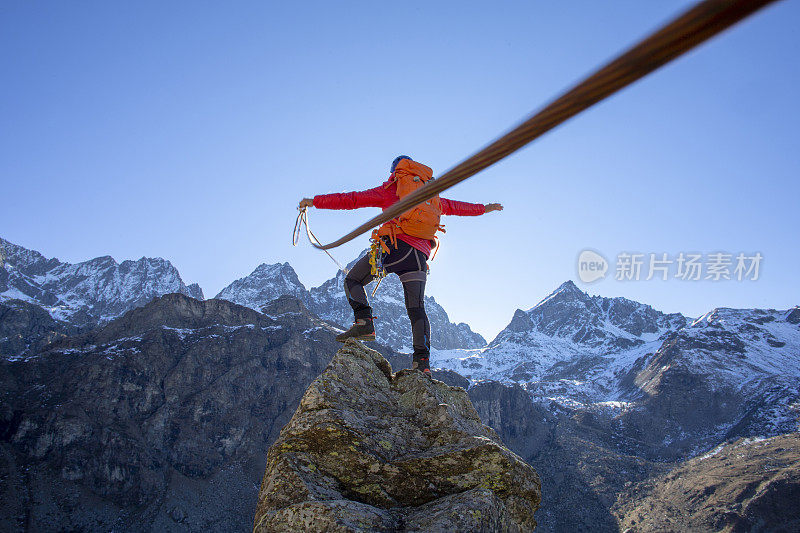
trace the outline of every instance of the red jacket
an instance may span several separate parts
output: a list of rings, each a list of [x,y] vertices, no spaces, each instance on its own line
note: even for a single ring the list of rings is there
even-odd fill
[[[365,207],[379,207],[385,210],[399,200],[396,191],[396,183],[387,180],[384,184],[369,190],[353,192],[318,195],[313,198],[314,207],[322,209],[355,209]],[[485,213],[485,205],[440,198],[443,215],[477,216]],[[398,233],[397,237],[426,254],[430,256],[431,244],[429,240]]]

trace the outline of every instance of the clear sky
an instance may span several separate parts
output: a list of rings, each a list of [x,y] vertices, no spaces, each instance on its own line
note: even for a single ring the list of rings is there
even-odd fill
[[[308,288],[334,275],[335,267],[322,252],[289,244],[297,203],[303,196],[373,187],[386,178],[391,159],[403,152],[441,173],[498,136],[610,58],[691,4],[683,1],[485,2],[31,2],[11,0],[0,3],[0,237],[71,263],[106,254],[120,260],[159,255],[173,261],[187,283],[199,282],[208,297],[264,262],[290,262]],[[516,308],[528,309],[568,278],[592,294],[630,297],[662,310],[696,316],[718,306],[787,308],[799,303],[800,104],[798,99],[800,3],[784,1],[772,6],[553,131],[505,161],[449,190],[446,197],[484,203],[502,202],[506,210],[476,218],[448,218],[443,247],[433,263],[428,290],[452,316],[490,338],[507,324]],[[681,252],[759,252],[764,256],[758,281],[615,281],[613,261],[624,251],[676,255]],[[330,241],[378,213],[377,208],[351,212],[311,211],[312,227],[324,241]],[[586,247],[600,252],[613,264],[606,279],[590,285],[579,282],[575,259]],[[345,263],[367,245],[366,237],[332,252]]]

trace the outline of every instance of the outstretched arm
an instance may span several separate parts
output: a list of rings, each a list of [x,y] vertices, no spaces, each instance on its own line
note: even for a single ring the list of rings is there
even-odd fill
[[[299,202],[299,207],[314,207],[322,209],[355,209],[363,207],[386,207],[392,200],[389,195],[389,191],[385,188],[381,186],[364,191],[318,195],[313,198],[305,198]]]
[[[504,209],[501,204],[478,204],[440,198],[440,203],[442,207],[442,211],[444,215],[471,216],[478,216],[492,211]]]

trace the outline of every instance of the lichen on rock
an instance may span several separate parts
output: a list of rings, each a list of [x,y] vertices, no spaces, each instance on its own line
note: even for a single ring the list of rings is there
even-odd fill
[[[254,521],[254,530],[260,532],[293,530],[358,531],[529,531],[535,528],[534,514],[540,503],[540,482],[535,470],[503,445],[497,434],[482,423],[465,390],[431,379],[416,371],[402,370],[393,374],[390,365],[379,353],[350,340],[334,357],[325,371],[310,385],[294,415],[269,451]]]

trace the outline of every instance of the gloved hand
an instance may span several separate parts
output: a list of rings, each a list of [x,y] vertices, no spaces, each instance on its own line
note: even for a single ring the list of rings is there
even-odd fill
[[[493,211],[501,211],[503,210],[503,206],[501,204],[497,203],[494,203],[490,204],[485,204],[485,212],[487,213]]]
[[[299,203],[298,207],[300,208],[309,207],[313,207],[313,199],[311,198],[303,198]]]

